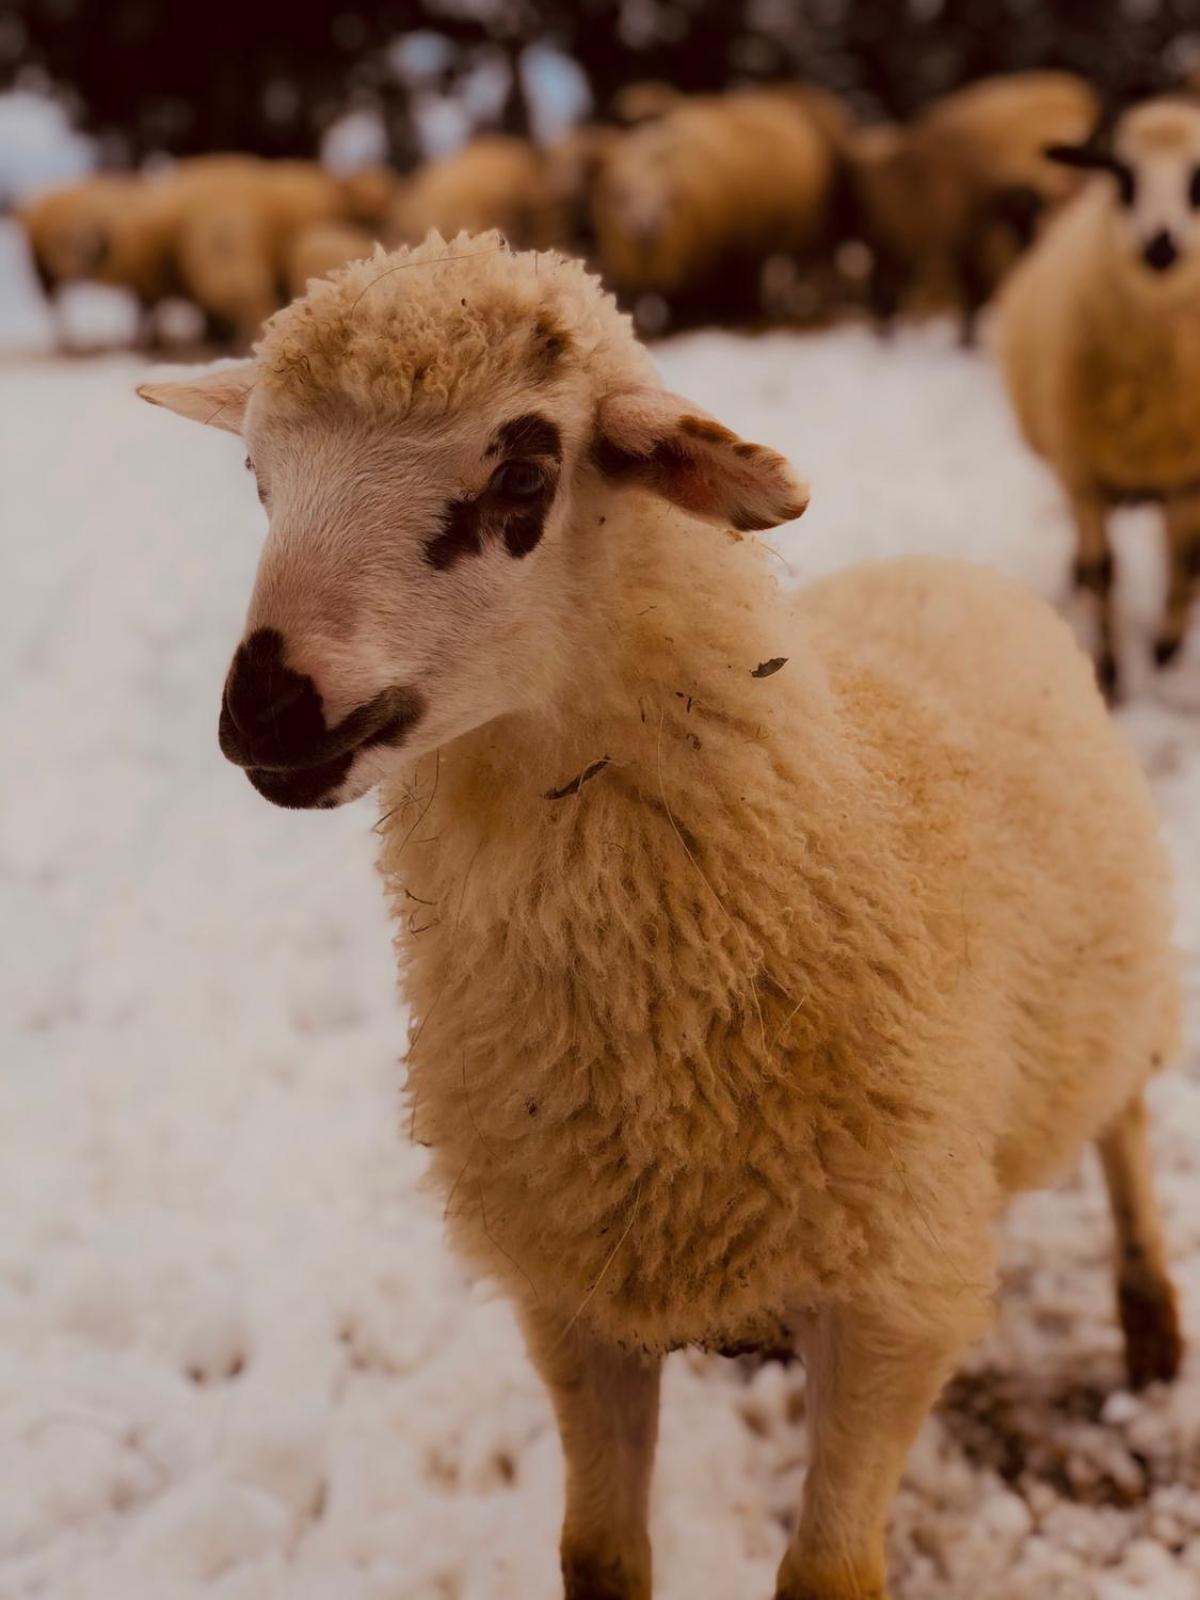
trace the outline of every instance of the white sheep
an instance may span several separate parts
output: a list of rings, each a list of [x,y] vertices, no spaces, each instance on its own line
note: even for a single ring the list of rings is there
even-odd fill
[[[1133,1381],[1172,1376],[1181,1351],[1147,1151],[1141,1089],[1177,1045],[1178,999],[1164,858],[1147,786],[1108,720],[1086,659],[1046,604],[998,575],[951,561],[912,559],[861,566],[793,595],[780,590],[754,531],[799,515],[807,494],[784,461],[663,390],[623,315],[577,262],[508,252],[494,236],[426,244],[344,268],[272,319],[252,360],[141,390],[148,400],[242,435],[271,521],[245,628],[225,687],[220,742],[261,793],[283,806],[333,806],[381,786],[383,858],[413,1021],[408,1063],[414,1137],[428,1144],[457,1246],[512,1296],[559,1416],[568,1479],[562,1562],[569,1600],[648,1600],[651,1582],[647,1503],[662,1357],[675,1347],[794,1343],[806,1356],[812,1451],[800,1524],[780,1567],[778,1600],[882,1600],[885,1519],[911,1441],[949,1372],[987,1321],[996,1284],[994,1220],[1012,1191],[1047,1182],[1098,1140],[1117,1216],[1119,1299]]]
[[[1108,531],[1109,513],[1120,503],[1149,499],[1164,509],[1171,580],[1154,652],[1160,667],[1173,659],[1182,645],[1200,561],[1200,106],[1165,99],[1140,105],[1121,118],[1110,142],[1055,147],[1050,153],[1062,163],[1102,172],[1063,213],[1016,272],[1000,298],[997,349],[1024,437],[1051,465],[1070,501],[1077,536],[1075,583],[1095,598],[1097,670],[1106,692],[1115,697],[1119,688],[1112,610],[1114,566]]]

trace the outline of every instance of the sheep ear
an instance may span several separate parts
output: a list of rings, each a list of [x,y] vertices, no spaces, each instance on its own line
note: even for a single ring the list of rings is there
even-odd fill
[[[806,508],[810,490],[780,454],[764,446],[749,443],[682,398],[659,389],[637,388],[608,395],[598,407],[592,457],[600,472],[613,482],[638,484],[703,520],[744,531],[769,528],[800,516]]]
[[[241,433],[246,405],[257,375],[257,361],[247,360],[217,363],[186,379],[148,382],[138,386],[137,394],[149,403],[162,406],[194,421],[237,434]]]
[[[1084,144],[1053,143],[1044,147],[1043,154],[1045,158],[1058,164],[1080,170],[1099,171],[1113,170],[1114,162],[1113,156],[1093,141]]]

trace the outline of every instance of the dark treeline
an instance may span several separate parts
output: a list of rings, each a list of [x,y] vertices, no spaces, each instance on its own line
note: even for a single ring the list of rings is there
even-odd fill
[[[1091,77],[1114,104],[1180,82],[1200,59],[1200,0],[576,0],[381,0],[308,0],[242,0],[3,0],[0,4],[0,84],[29,83],[62,94],[82,128],[99,136],[111,161],[136,161],[157,150],[183,155],[230,148],[266,155],[313,155],[330,123],[349,108],[370,107],[380,114],[392,163],[406,169],[421,153],[414,108],[419,95],[451,96],[483,67],[502,88],[475,123],[525,134],[532,122],[525,50],[544,42],[576,60],[598,114],[603,115],[621,86],[658,78],[690,92],[801,75],[836,89],[866,117],[903,117],[937,94],[983,74],[1042,65],[1074,68]],[[395,48],[412,34],[433,35],[436,47],[419,67]]]

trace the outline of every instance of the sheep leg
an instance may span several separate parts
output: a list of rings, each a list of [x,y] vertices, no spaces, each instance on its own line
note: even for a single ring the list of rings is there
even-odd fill
[[[882,336],[893,332],[896,319],[902,307],[906,290],[909,286],[910,275],[900,258],[876,246],[872,251],[872,258],[868,287],[868,299],[877,330]]]
[[[962,309],[959,334],[960,348],[973,349],[978,344],[978,325],[980,316],[990,296],[991,286],[981,258],[979,241],[974,238],[963,244],[956,257],[955,270]]]
[[[1131,1388],[1140,1389],[1154,1381],[1169,1381],[1177,1375],[1183,1351],[1174,1289],[1170,1278],[1161,1221],[1153,1182],[1144,1100],[1139,1094],[1098,1142],[1115,1224],[1118,1310],[1124,1334],[1127,1368]]]
[[[824,1312],[801,1337],[806,1364],[810,1462],[800,1523],[779,1570],[776,1600],[886,1600],[885,1537],[887,1516],[912,1442],[945,1380],[951,1373],[967,1337],[956,1324],[944,1337],[912,1334],[868,1311]]]
[[[1075,589],[1085,591],[1094,597],[1096,633],[1094,655],[1098,683],[1106,699],[1113,704],[1119,697],[1119,680],[1115,649],[1115,630],[1112,597],[1115,569],[1108,533],[1105,505],[1099,497],[1085,492],[1076,492],[1072,497],[1072,507],[1076,525],[1077,551],[1073,574]]]
[[[1165,608],[1159,632],[1154,644],[1154,660],[1160,668],[1165,667],[1178,655],[1185,638],[1191,605],[1200,571],[1200,496],[1190,496],[1167,502],[1165,510],[1169,577]]]
[[[648,1497],[657,1429],[661,1361],[605,1343],[551,1314],[533,1310],[525,1315],[525,1331],[531,1356],[549,1390],[556,1411],[566,1468],[566,1508],[561,1545],[565,1600],[651,1600],[651,1556],[648,1529]]]

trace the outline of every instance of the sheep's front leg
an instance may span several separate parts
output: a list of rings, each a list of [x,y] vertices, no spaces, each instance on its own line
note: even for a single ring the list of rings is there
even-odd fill
[[[561,1551],[566,1600],[651,1600],[651,1556],[648,1529],[648,1499],[658,1420],[660,1360],[608,1345],[557,1317],[535,1310],[524,1315],[529,1351],[551,1393],[558,1420],[566,1469],[566,1506]]]
[[[873,1313],[843,1310],[821,1314],[801,1339],[806,1365],[810,1460],[799,1527],[780,1567],[776,1600],[886,1600],[885,1539],[887,1517],[912,1442],[944,1382],[952,1372],[967,1336],[957,1327],[940,1336],[904,1332]]]
[[[1106,508],[1102,498],[1089,492],[1077,491],[1071,495],[1077,536],[1077,550],[1073,575],[1076,588],[1093,596],[1095,605],[1095,637],[1094,656],[1098,683],[1107,700],[1114,702],[1119,696],[1119,681],[1116,657],[1112,593],[1115,573],[1113,556],[1108,534]]]
[[[1168,502],[1165,508],[1169,576],[1165,608],[1154,649],[1155,662],[1161,668],[1169,664],[1179,652],[1185,639],[1191,606],[1200,570],[1200,495],[1189,495]]]

